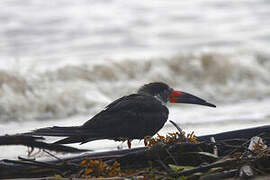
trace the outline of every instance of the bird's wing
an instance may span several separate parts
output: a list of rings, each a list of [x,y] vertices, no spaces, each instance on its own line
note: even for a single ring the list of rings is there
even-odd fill
[[[153,135],[163,126],[166,121],[168,117],[168,109],[164,106],[157,100],[151,96],[149,96],[138,94],[133,94],[128,96],[125,96],[109,104],[106,108],[84,124],[82,128],[88,129],[91,133],[95,133],[103,138],[114,139],[115,137],[142,138],[147,135]]]

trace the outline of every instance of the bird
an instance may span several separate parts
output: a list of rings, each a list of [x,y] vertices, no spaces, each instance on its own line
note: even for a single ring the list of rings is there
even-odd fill
[[[66,137],[53,143],[56,144],[64,144],[79,143],[84,144],[84,143],[96,140],[106,139],[118,141],[127,141],[128,145],[128,148],[131,148],[131,142],[133,139],[146,140],[146,137],[152,137],[162,128],[168,119],[169,111],[167,107],[167,103],[185,103],[202,105],[212,107],[216,107],[215,105],[210,103],[205,100],[191,94],[181,91],[175,90],[165,83],[163,82],[151,82],[140,87],[137,92],[120,98],[107,105],[104,109],[80,126],[61,127],[56,126],[38,129],[35,130],[30,133],[31,135],[46,136],[51,136]]]

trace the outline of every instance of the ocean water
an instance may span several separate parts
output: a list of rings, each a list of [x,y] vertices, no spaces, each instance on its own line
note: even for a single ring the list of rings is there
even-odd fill
[[[21,0],[1,0],[0,5],[0,135],[25,132],[38,128],[56,125],[80,125],[104,108],[108,104],[119,97],[135,92],[141,85],[154,81],[163,81],[176,89],[192,93],[217,105],[216,109],[194,105],[169,105],[170,113],[170,119],[176,122],[187,132],[195,131],[197,135],[214,133],[234,129],[250,127],[268,124],[270,117],[270,47],[270,2],[262,0],[253,1],[247,0],[234,1],[210,0],[174,1],[166,2],[161,0],[140,2],[131,0],[127,2],[117,0],[105,1],[73,1],[69,0],[61,1]],[[119,146],[126,148],[125,144],[117,143],[110,141],[98,141],[75,147],[87,148],[99,151],[109,149],[115,149]],[[0,158],[16,158],[20,148],[22,154],[26,155],[26,148],[10,147],[0,147],[1,154]],[[168,123],[160,133],[176,130]],[[135,147],[143,144],[135,141]]]

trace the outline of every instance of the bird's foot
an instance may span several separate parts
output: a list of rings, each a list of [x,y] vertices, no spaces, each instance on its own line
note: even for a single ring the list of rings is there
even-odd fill
[[[148,141],[151,137],[152,136],[148,136],[144,137],[144,145],[147,146],[148,145]]]
[[[147,143],[147,139],[144,139],[144,145],[147,146],[148,142]]]
[[[131,150],[131,141],[133,140],[128,139],[127,142],[129,150],[130,148]]]

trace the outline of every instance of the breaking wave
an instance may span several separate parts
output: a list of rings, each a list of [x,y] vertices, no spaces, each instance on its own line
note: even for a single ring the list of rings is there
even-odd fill
[[[20,68],[5,69],[0,70],[0,121],[25,120],[38,119],[43,120],[51,118],[60,118],[82,113],[92,114],[98,111],[107,104],[120,96],[134,92],[142,84],[154,81],[162,81],[166,82],[176,89],[187,91],[217,103],[222,103],[237,102],[251,100],[259,100],[266,97],[270,97],[270,65],[269,56],[257,53],[252,54],[242,53],[215,53],[206,52],[195,54],[183,54],[168,58],[136,59],[115,60],[92,63],[67,65],[53,69],[48,69],[44,71],[37,71],[32,67],[25,71],[20,71]]]

